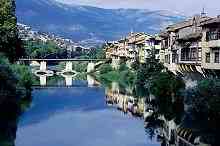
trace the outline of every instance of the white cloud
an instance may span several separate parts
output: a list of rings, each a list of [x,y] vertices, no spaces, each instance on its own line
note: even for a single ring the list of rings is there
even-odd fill
[[[220,6],[220,1],[218,0],[169,0],[55,0],[57,1],[68,4],[76,4],[93,6],[105,8],[138,8],[154,10],[168,10],[180,12],[186,15],[193,15],[197,13],[200,13],[203,7],[205,8],[209,15],[216,15],[220,14],[220,9],[219,4]]]

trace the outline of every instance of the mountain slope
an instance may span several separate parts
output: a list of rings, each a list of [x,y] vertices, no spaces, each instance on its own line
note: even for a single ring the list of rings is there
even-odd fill
[[[118,39],[126,34],[132,30],[138,32],[140,31],[143,32],[155,33],[159,31],[161,27],[163,27],[166,25],[183,19],[183,16],[178,16],[177,14],[173,14],[167,11],[154,11],[131,9],[105,9],[93,7],[85,6],[72,6],[66,5],[56,2],[53,0],[17,0],[17,13],[18,21],[22,23],[27,24],[39,30],[43,31],[50,32],[78,41],[90,39],[91,40],[113,40]]]

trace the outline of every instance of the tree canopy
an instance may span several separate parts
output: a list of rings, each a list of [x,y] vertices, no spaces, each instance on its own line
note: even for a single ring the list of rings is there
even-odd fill
[[[1,0],[0,7],[0,48],[0,53],[4,54],[5,56],[9,58],[10,62],[13,62],[18,58],[23,55],[24,51],[24,50],[22,47],[22,43],[20,39],[18,37],[17,25],[17,21],[15,13],[16,6],[15,5],[15,0]]]

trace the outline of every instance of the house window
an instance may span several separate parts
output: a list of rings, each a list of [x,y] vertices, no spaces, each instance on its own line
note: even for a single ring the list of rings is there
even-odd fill
[[[215,52],[214,55],[215,55],[214,58],[214,63],[219,63],[219,52]]]
[[[178,63],[178,54],[176,52],[172,54],[172,63]]]
[[[210,53],[206,53],[206,63],[210,63]]]
[[[164,39],[163,46],[164,44],[163,48],[168,48],[168,39],[166,39],[165,41]]]
[[[155,40],[155,45],[160,45],[160,41],[159,40]]]
[[[166,55],[165,56],[165,63],[171,64],[170,63],[170,54]]]
[[[196,48],[192,48],[191,53],[191,61],[193,61],[197,60],[197,49]]]
[[[210,30],[212,31],[207,32],[206,39],[207,41],[214,40],[219,40],[220,38],[220,32],[217,30]]]

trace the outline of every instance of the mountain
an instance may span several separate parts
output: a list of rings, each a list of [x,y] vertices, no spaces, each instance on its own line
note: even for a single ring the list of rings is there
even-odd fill
[[[168,11],[156,11],[133,9],[105,9],[87,6],[72,5],[68,5],[62,4],[53,0],[17,0],[17,12],[18,22],[26,24],[38,30],[46,32],[50,32],[67,38],[73,39],[74,41],[89,42],[101,42],[105,40],[115,40],[120,38],[126,35],[132,30],[136,32],[142,32],[155,33],[159,32],[161,28],[165,27],[167,25],[183,19],[185,17]]]

